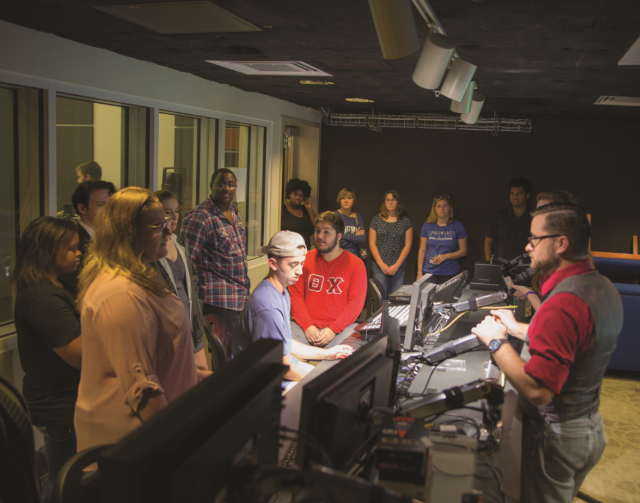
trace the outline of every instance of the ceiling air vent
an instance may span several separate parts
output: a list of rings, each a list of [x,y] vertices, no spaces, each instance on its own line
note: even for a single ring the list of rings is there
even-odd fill
[[[301,61],[275,61],[271,62],[265,61],[220,61],[208,60],[207,62],[229,69],[248,75],[269,75],[292,76],[331,76],[331,75]]]
[[[261,29],[245,20],[207,1],[193,1],[189,2],[154,3],[144,4],[116,5],[96,6],[95,9],[107,13],[161,34],[206,33],[248,32],[262,31]]]
[[[593,104],[598,105],[626,106],[629,107],[636,107],[640,106],[640,97],[631,97],[609,96],[602,96]]]
[[[640,36],[633,45],[629,49],[626,53],[618,63],[618,65],[640,65]]]

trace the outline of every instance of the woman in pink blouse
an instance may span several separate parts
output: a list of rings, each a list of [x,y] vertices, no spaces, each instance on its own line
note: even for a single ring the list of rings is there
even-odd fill
[[[117,442],[210,373],[196,370],[190,336],[190,322],[179,299],[167,290],[162,279],[149,264],[167,255],[167,240],[171,231],[162,206],[155,195],[146,189],[129,186],[113,195],[96,218],[95,231],[81,277],[78,303],[83,331],[83,353],[80,384],[75,413],[75,422],[79,451],[91,446]]]

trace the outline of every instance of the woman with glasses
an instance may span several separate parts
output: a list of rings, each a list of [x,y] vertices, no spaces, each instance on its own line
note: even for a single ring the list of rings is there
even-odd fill
[[[80,377],[82,345],[80,318],[74,297],[65,289],[58,279],[60,275],[73,273],[77,270],[80,259],[78,228],[72,221],[50,217],[40,217],[29,224],[21,236],[12,280],[17,290],[14,314],[20,360],[25,373],[22,391],[29,408],[32,423],[43,434],[48,468],[48,478],[44,496],[44,503],[51,501],[54,482],[57,474],[66,461],[76,453],[76,435],[73,421]]]
[[[304,238],[307,249],[310,249],[311,237],[315,231],[315,220],[316,216],[309,199],[312,189],[308,182],[297,178],[293,178],[286,184],[285,191],[285,202],[282,208],[281,215],[281,230],[286,230],[298,233]]]
[[[171,233],[167,242],[167,256],[153,263],[164,278],[166,283],[171,289],[172,293],[177,295],[191,321],[191,336],[197,369],[208,370],[202,337],[204,330],[202,308],[202,303],[198,297],[198,278],[189,252],[189,248],[186,239],[175,234],[179,216],[179,204],[175,195],[167,190],[159,190],[154,193],[164,208],[165,218],[169,219],[169,229]]]
[[[358,257],[362,257],[358,247],[365,245],[366,237],[362,216],[352,210],[356,202],[355,193],[351,188],[344,188],[338,193],[337,202],[341,206],[335,212],[341,217],[345,224],[345,231],[340,242],[340,247]],[[365,253],[364,258],[366,258],[366,248]]]
[[[385,297],[403,285],[407,266],[407,257],[411,249],[413,238],[413,229],[411,221],[405,213],[404,206],[398,192],[391,190],[385,193],[380,209],[380,213],[373,217],[370,225],[369,242],[372,257],[371,264],[372,277],[380,281],[385,289],[383,293]]]
[[[190,335],[190,321],[178,297],[168,290],[162,278],[150,264],[166,256],[171,223],[157,197],[147,189],[129,187],[119,191],[110,198],[96,218],[96,229],[80,279],[79,306],[83,331],[83,353],[80,384],[75,412],[75,423],[79,450],[96,445],[115,443],[142,424],[210,373],[196,369]]]
[[[455,219],[449,196],[441,195],[433,198],[430,215],[421,230],[417,265],[418,279],[426,273],[430,273],[434,276],[431,281],[437,284],[443,283],[455,276],[460,271],[459,259],[467,255],[467,232],[463,225]]]

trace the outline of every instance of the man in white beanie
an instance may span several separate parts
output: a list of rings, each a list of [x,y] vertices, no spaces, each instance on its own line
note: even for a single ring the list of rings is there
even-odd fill
[[[279,231],[271,239],[268,244],[259,250],[260,255],[267,255],[270,269],[268,275],[255,289],[244,308],[233,341],[232,353],[234,357],[251,344],[260,339],[275,339],[283,342],[283,363],[291,368],[283,377],[290,381],[300,381],[307,372],[297,359],[310,360],[329,360],[346,358],[353,351],[351,347],[346,345],[338,345],[328,349],[305,345],[292,339],[290,325],[290,316],[291,304],[287,287],[294,284],[302,274],[307,250],[304,239],[299,234],[289,231]]]

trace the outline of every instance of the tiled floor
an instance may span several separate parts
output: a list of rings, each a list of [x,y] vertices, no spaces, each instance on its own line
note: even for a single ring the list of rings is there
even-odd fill
[[[604,421],[608,444],[600,461],[587,477],[581,489],[582,492],[605,503],[625,503],[640,502],[640,381],[606,378],[603,384],[600,409]],[[582,500],[576,498],[574,502],[582,503]]]

